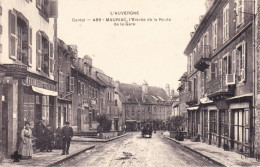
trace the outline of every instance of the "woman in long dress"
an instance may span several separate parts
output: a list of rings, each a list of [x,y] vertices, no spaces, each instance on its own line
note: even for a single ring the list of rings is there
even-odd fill
[[[19,153],[22,155],[22,159],[31,159],[32,157],[33,152],[32,139],[32,132],[30,128],[30,123],[28,122],[25,123],[25,127],[26,128],[22,129],[21,134],[21,140],[22,138],[19,149]]]

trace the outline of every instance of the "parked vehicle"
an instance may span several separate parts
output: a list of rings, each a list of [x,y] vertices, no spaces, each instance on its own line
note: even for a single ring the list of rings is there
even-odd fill
[[[149,138],[153,137],[152,136],[153,129],[151,125],[149,124],[144,125],[141,129],[141,131],[142,137],[146,137],[148,135]]]

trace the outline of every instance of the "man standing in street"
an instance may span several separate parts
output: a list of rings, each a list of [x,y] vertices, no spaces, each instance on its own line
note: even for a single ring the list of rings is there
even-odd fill
[[[69,154],[69,150],[71,138],[73,137],[73,130],[71,126],[70,128],[70,123],[68,122],[66,122],[64,127],[62,128],[61,133],[62,138],[63,142],[62,147],[62,155]]]

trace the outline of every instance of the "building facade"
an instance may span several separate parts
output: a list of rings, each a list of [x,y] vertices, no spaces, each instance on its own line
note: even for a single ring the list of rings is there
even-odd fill
[[[254,132],[253,109],[253,59],[254,55],[253,48],[253,44],[254,14],[253,16],[254,8],[253,3],[242,0],[237,1],[231,0],[216,0],[212,1],[207,1],[207,11],[205,15],[201,17],[199,25],[195,25],[195,32],[191,33],[191,39],[185,50],[185,54],[188,58],[187,69],[187,80],[185,81],[187,88],[182,96],[185,96],[185,102],[188,106],[187,110],[188,114],[188,133],[190,137],[200,137],[201,141],[231,150],[238,150],[242,149],[249,154],[253,155],[254,147],[254,140],[253,136]]]
[[[153,124],[153,128],[160,129],[165,127],[167,119],[171,114],[171,108],[170,97],[167,95],[165,90],[161,88],[150,86],[145,82],[141,85],[133,84],[118,83],[117,87],[118,91],[122,94],[122,104],[125,115],[126,126],[126,130],[133,131],[140,130],[143,124],[149,122]]]
[[[71,74],[71,66],[73,61],[77,59],[77,47],[75,46],[66,45],[62,40],[58,39],[57,42],[57,62],[56,60],[57,66],[57,75],[55,75],[56,82],[57,80],[58,82],[58,93],[56,113],[56,126],[57,128],[59,124],[62,128],[64,126],[66,121],[72,122],[72,98],[74,91],[74,79]]]
[[[34,133],[35,124],[41,119],[43,120],[44,124],[54,126],[55,122],[55,110],[57,93],[56,82],[54,79],[54,64],[52,60],[54,59],[55,28],[55,24],[52,13],[57,12],[55,4],[48,1],[48,3],[42,3],[42,1],[31,1],[27,0],[19,1],[12,0],[8,1],[1,1],[1,11],[0,18],[1,22],[0,41],[1,45],[0,50],[0,63],[3,68],[1,71],[1,99],[0,120],[1,126],[0,135],[1,144],[0,149],[4,155],[9,155],[16,150],[20,140],[19,136],[25,121],[30,122]],[[55,8],[55,12],[51,10]]]

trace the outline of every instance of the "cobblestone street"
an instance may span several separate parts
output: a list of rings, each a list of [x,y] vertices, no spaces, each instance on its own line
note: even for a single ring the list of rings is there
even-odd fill
[[[160,133],[154,134],[152,138],[142,138],[139,132],[135,132],[137,133],[133,133],[127,137],[105,144],[98,145],[95,149],[88,151],[69,161],[60,165],[65,166],[98,166],[111,167],[115,166],[128,167],[138,167],[151,166],[155,167],[184,166],[213,166],[217,165],[213,163],[192,152],[173,142],[165,140]]]

